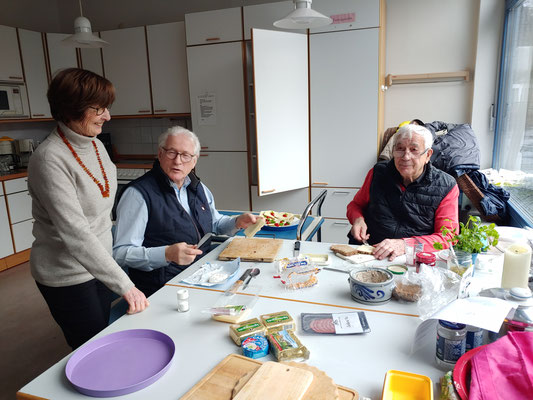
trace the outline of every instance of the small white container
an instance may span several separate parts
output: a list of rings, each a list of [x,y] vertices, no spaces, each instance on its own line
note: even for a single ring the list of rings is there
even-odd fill
[[[458,359],[465,353],[466,347],[466,325],[451,322],[443,320],[439,320],[437,328],[437,338],[435,359],[438,366],[447,370],[453,369],[454,366]]]
[[[179,289],[177,292],[177,297],[178,311],[181,312],[185,312],[189,311],[189,294],[187,289]]]

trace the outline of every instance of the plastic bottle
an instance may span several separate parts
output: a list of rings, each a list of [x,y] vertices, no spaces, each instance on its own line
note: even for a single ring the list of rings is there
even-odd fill
[[[436,364],[440,367],[448,370],[452,369],[459,358],[465,353],[466,347],[466,325],[451,322],[443,320],[439,320],[437,328],[436,358]]]
[[[466,327],[467,332],[466,333],[466,351],[468,351],[480,346],[483,344],[483,336],[484,334],[482,329],[474,326],[468,325]]]

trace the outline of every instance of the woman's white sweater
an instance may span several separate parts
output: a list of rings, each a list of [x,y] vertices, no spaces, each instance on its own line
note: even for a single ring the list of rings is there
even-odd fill
[[[103,144],[97,139],[80,135],[59,123],[60,128],[82,161],[95,178],[105,185],[103,177],[92,142],[96,143],[110,185],[110,195],[105,199],[97,185],[82,168],[59,135],[56,128],[37,149],[30,159],[28,170],[28,179],[29,191],[32,197],[32,213],[35,220],[33,228],[34,241],[31,252],[30,261],[32,275],[37,282],[47,286],[58,287],[80,284],[95,278],[102,282],[115,293],[122,295],[134,286],[127,275],[112,257],[111,212],[117,187],[116,168],[110,159]]]

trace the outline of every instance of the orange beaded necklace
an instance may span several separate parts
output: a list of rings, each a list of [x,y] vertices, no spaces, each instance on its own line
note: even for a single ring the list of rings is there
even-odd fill
[[[97,158],[104,180],[105,188],[94,176],[85,165],[59,127],[57,129],[59,135],[67,146],[78,163],[87,174],[96,184],[99,188],[103,197],[106,198],[110,196],[109,184],[106,173],[103,166],[97,146],[94,140],[92,142]]]

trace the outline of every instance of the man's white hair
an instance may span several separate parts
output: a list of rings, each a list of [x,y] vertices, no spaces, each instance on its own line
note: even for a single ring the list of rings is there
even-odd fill
[[[413,135],[418,135],[422,137],[424,141],[424,149],[428,149],[432,147],[433,141],[433,135],[428,129],[423,126],[411,124],[401,126],[398,130],[393,136],[393,149],[400,140],[405,138],[412,139]]]
[[[173,126],[168,129],[158,137],[158,147],[163,149],[169,136],[176,136],[183,135],[189,138],[194,144],[194,155],[198,156],[201,148],[199,140],[196,134],[189,130],[183,127],[179,126]]]

